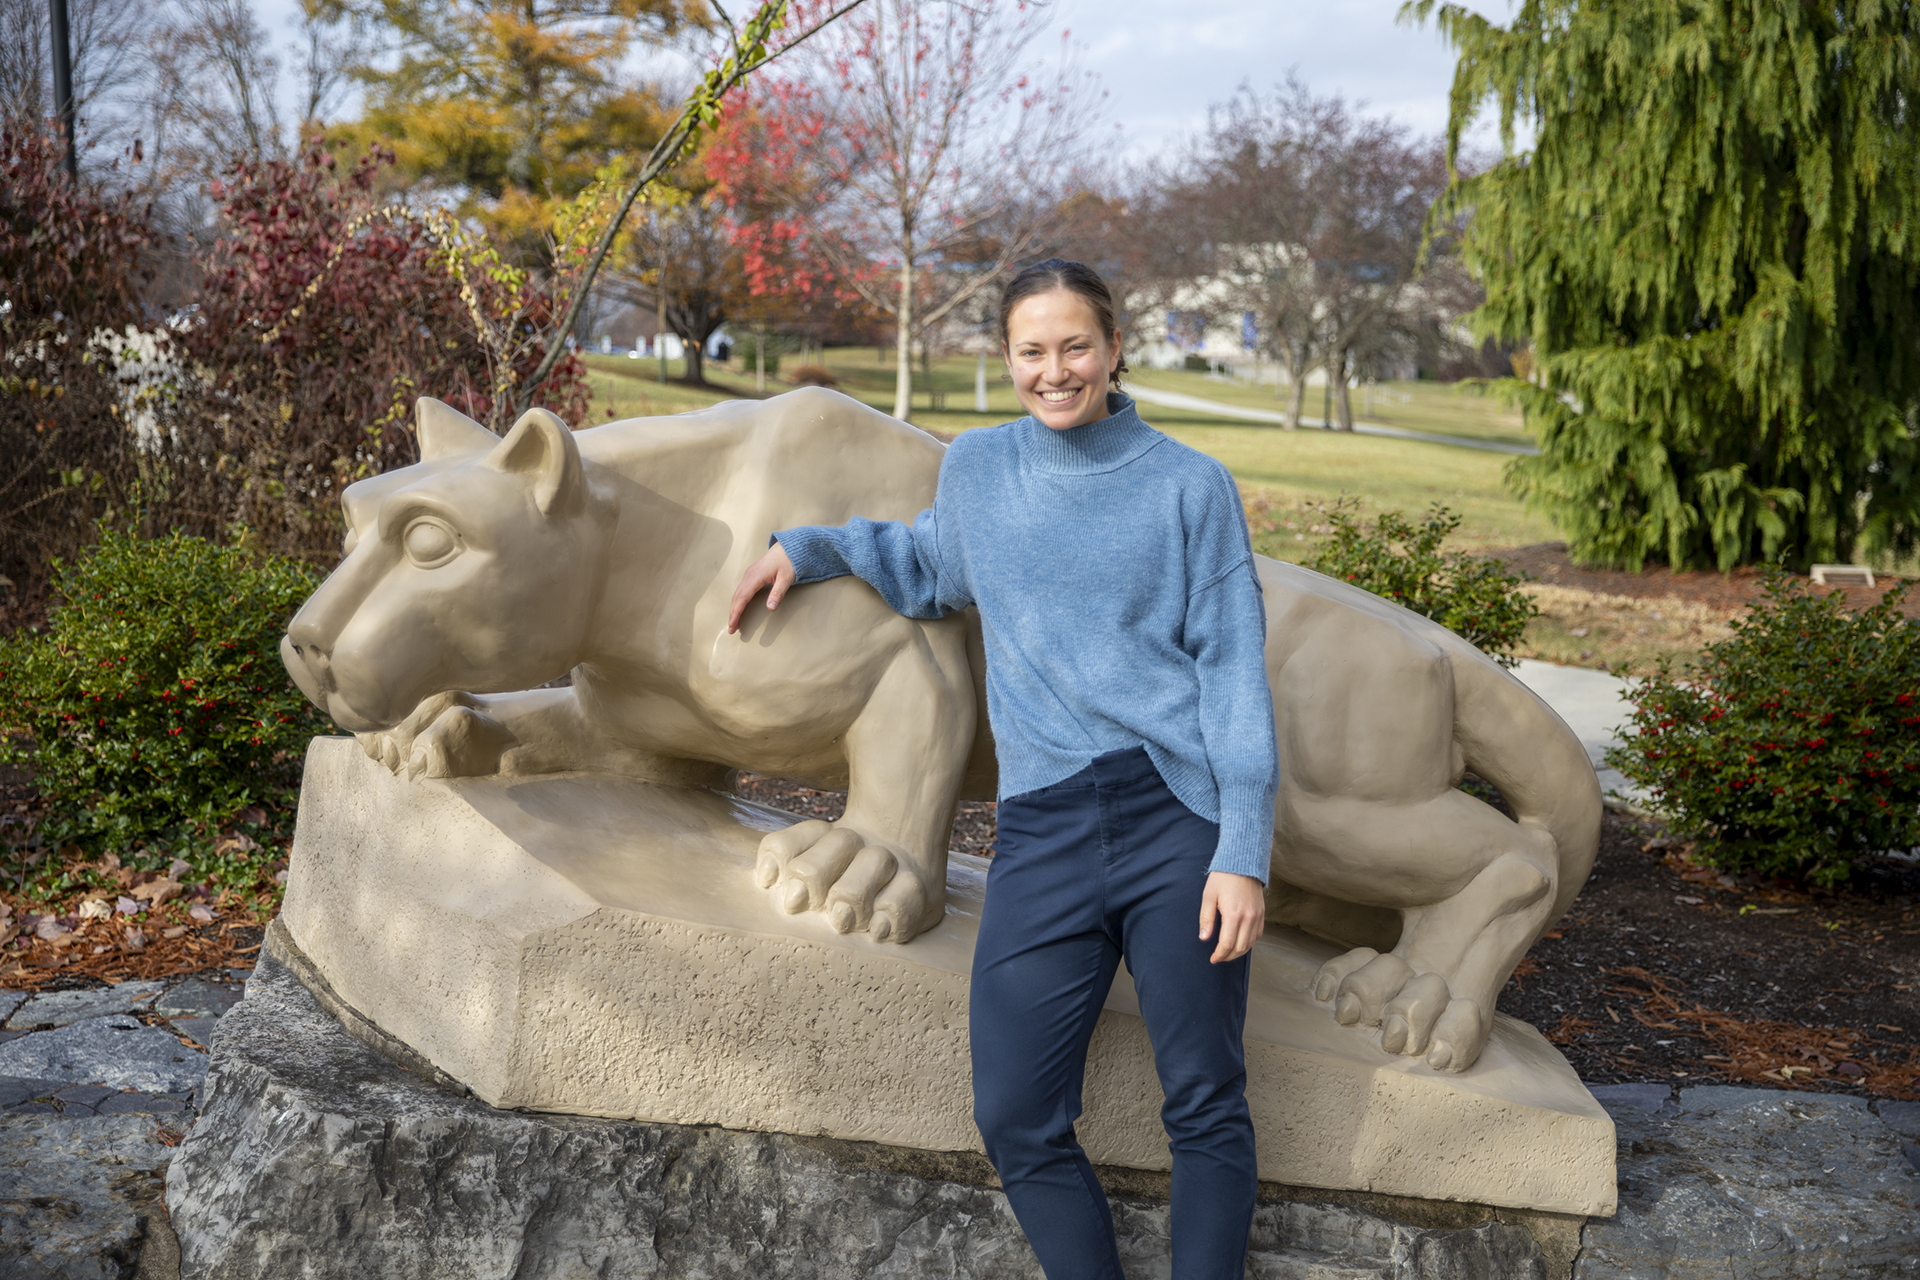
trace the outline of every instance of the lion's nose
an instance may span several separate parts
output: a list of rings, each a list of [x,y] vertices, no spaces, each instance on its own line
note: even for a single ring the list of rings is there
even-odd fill
[[[286,670],[305,696],[322,709],[327,708],[327,694],[333,690],[334,682],[328,657],[324,650],[310,643],[304,645],[297,643],[292,634],[284,635],[280,648],[280,654]]]

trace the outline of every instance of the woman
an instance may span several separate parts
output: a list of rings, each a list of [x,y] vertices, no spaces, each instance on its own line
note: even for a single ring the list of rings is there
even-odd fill
[[[786,529],[740,580],[729,629],[763,588],[773,609],[792,586],[856,573],[902,614],[926,619],[977,606],[986,648],[989,711],[999,766],[998,834],[973,965],[970,1018],[976,1123],[1011,1203],[1049,1279],[1121,1280],[1109,1205],[1073,1132],[1089,1040],[1121,957],[1134,978],[1165,1096],[1163,1118],[1173,1153],[1173,1275],[1181,1280],[1241,1278],[1257,1179],[1242,1049],[1250,948],[1262,929],[1277,763],[1264,657],[1264,611],[1238,491],[1223,466],[1147,427],[1128,397],[1109,390],[1125,369],[1109,290],[1090,267],[1055,259],[1019,273],[998,310],[1003,353],[1027,418],[959,436],[944,457],[934,506],[910,524],[855,519],[843,527]]]

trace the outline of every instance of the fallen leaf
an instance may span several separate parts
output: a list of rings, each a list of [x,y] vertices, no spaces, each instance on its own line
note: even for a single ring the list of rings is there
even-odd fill
[[[185,936],[189,931],[189,927],[184,925],[168,927],[162,930],[162,938],[172,940]]]
[[[1685,895],[1676,895],[1675,901],[1682,904],[1691,905],[1702,905],[1703,899],[1697,897]]]
[[[176,858],[170,863],[166,873],[168,878],[175,881],[183,881],[184,877],[191,871],[191,865],[184,860]]]
[[[134,889],[131,894],[132,898],[148,900],[155,907],[163,905],[184,892],[184,886],[173,878],[163,878],[151,881]]]
[[[114,908],[102,899],[89,899],[81,904],[78,913],[80,919],[85,920],[110,918],[114,913]]]
[[[187,912],[192,919],[205,923],[211,923],[215,918],[214,913],[204,905],[196,904]]]
[[[117,914],[130,915],[139,913],[145,909],[140,902],[131,897],[125,896],[120,896],[115,903]]]

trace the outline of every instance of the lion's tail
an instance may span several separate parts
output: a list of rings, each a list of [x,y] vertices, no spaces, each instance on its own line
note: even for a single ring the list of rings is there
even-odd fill
[[[1540,696],[1478,651],[1462,644],[1450,647],[1456,695],[1455,736],[1468,768],[1498,788],[1520,823],[1544,829],[1554,841],[1559,861],[1555,917],[1566,909],[1585,882],[1597,852],[1603,809],[1602,791],[1596,772],[1579,738]]]

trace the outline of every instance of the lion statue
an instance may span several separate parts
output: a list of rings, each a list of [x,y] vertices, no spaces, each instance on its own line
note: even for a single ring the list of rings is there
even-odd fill
[[[737,768],[849,793],[840,821],[806,821],[764,837],[756,879],[782,911],[822,911],[836,930],[904,944],[943,918],[949,828],[961,798],[993,799],[997,771],[986,717],[979,621],[971,612],[932,622],[900,617],[860,580],[845,577],[796,591],[776,614],[757,603],[736,636],[726,626],[733,585],[777,529],[865,517],[908,520],[932,502],[943,446],[931,436],[830,390],[815,388],[676,416],[623,420],[576,433],[546,410],[528,411],[502,438],[432,398],[417,402],[420,463],[355,483],[343,496],[348,531],[343,561],[292,620],[281,652],[297,685],[392,770],[433,777],[609,770],[687,786],[727,787]],[[1318,972],[1313,993],[1342,1024],[1380,1027],[1385,1048],[1455,1072],[1475,1062],[1491,1029],[1496,997],[1525,951],[1568,908],[1595,858],[1602,807],[1599,783],[1580,741],[1542,701],[1498,665],[1441,626],[1357,588],[1288,563],[1259,559],[1269,623],[1266,650],[1281,763],[1268,916],[1348,947]],[[1498,789],[1513,817],[1456,788],[1468,768]]]

